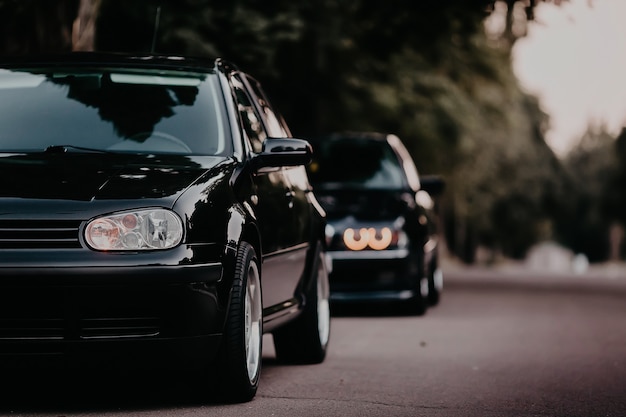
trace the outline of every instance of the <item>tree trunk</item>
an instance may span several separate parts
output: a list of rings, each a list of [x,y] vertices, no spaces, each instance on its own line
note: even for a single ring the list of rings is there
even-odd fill
[[[617,261],[621,260],[621,251],[625,233],[624,228],[621,224],[616,222],[612,223],[609,229],[609,252],[608,257],[609,261]]]
[[[80,0],[78,14],[73,23],[72,32],[72,51],[95,51],[96,22],[100,6],[101,0]]]

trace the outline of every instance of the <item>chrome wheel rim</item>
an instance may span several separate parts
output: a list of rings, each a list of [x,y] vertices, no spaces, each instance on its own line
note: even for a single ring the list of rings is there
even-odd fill
[[[434,281],[435,287],[438,291],[442,291],[444,283],[443,280],[443,274],[441,269],[437,268],[434,273]]]
[[[424,277],[420,279],[420,294],[422,298],[427,298],[430,292],[428,278]]]
[[[261,332],[262,316],[261,292],[258,268],[256,263],[252,263],[248,270],[245,300],[245,315],[244,319],[245,337],[246,363],[249,380],[253,383],[257,378],[259,373],[261,353],[261,346],[262,336]]]
[[[318,322],[318,330],[320,342],[322,346],[326,346],[328,342],[330,333],[330,317],[329,294],[329,284],[328,275],[323,256],[321,256],[319,261],[317,285],[317,300]]]

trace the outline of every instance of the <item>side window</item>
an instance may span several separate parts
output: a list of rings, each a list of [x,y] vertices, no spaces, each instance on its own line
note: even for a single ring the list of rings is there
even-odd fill
[[[255,108],[252,99],[247,92],[243,84],[238,77],[233,77],[231,80],[233,85],[236,98],[238,111],[240,116],[246,133],[253,149],[254,153],[261,153],[263,140],[267,137],[262,121]]]
[[[291,135],[283,121],[278,117],[272,108],[259,82],[247,75],[247,80],[256,97],[255,97],[258,107],[262,111],[270,137],[290,137]]]

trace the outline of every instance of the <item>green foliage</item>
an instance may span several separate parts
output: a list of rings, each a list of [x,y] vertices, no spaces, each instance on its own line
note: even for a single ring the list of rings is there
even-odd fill
[[[316,0],[290,1],[232,0],[225,2],[210,0],[102,0],[96,34],[96,50],[146,52],[152,49],[159,53],[225,57],[256,76],[265,86],[297,137],[303,137],[340,130],[373,130],[394,133],[401,137],[414,157],[421,172],[443,174],[449,183],[442,204],[450,250],[471,261],[476,245],[485,245],[519,258],[531,244],[545,235],[545,223],[551,224],[567,186],[562,168],[542,138],[548,118],[540,109],[536,99],[521,92],[510,65],[510,42],[498,47],[487,38],[482,25],[493,0],[387,0]],[[9,9],[18,15],[33,11],[35,0],[0,0],[0,14]]]
[[[578,146],[570,152],[564,162],[570,183],[569,191],[567,195],[567,203],[557,222],[558,232],[563,242],[577,252],[585,253],[591,261],[606,260],[609,253],[609,229],[614,222],[624,223],[624,209],[623,192],[624,188],[623,175],[625,169],[626,155],[620,151],[620,141],[616,141],[602,126],[590,126],[579,142]]]
[[[606,203],[606,213],[608,218],[617,220],[622,226],[626,226],[626,137],[626,128],[623,128],[621,132],[616,139],[614,147],[617,164],[613,175],[609,177],[607,194],[605,199]]]
[[[77,12],[79,0],[52,0],[48,1],[34,0],[0,0],[0,53],[7,55],[20,55],[45,52],[51,53],[71,50],[71,42],[72,24]]]

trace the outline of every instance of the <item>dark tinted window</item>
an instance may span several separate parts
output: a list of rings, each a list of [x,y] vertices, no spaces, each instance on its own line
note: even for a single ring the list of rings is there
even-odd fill
[[[344,139],[321,140],[314,143],[314,159],[308,168],[311,182],[319,187],[330,188],[348,186],[376,189],[399,189],[407,187],[404,173],[396,155],[386,142],[374,140],[348,138]]]
[[[59,68],[11,71],[0,69],[0,151],[38,151],[53,145],[69,145],[110,151],[215,155],[231,152],[230,139],[225,132],[225,123],[220,90],[214,74],[140,71],[101,68],[83,69]]]
[[[255,99],[263,114],[267,127],[270,136],[279,138],[280,137],[289,137],[290,135],[285,126],[281,122],[279,118],[271,107],[261,86],[257,81],[248,76],[247,80],[255,95]]]
[[[237,103],[237,107],[245,132],[254,152],[259,153],[262,151],[263,142],[267,135],[260,116],[254,106],[251,98],[242,82],[238,76],[234,76],[231,80],[236,97]]]

